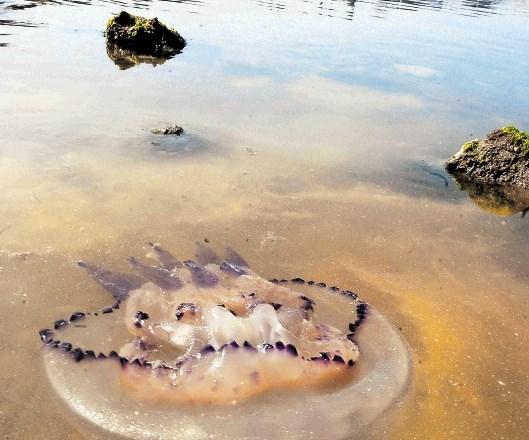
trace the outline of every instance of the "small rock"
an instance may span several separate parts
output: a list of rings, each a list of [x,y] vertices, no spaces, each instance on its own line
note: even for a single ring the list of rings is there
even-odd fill
[[[182,127],[175,124],[176,125],[168,126],[164,127],[160,129],[156,129],[152,130],[153,135],[154,134],[169,135],[175,135],[180,136],[184,131]]]
[[[124,49],[130,50],[139,53],[164,58],[168,58],[178,53],[185,47],[186,43],[184,39],[174,30],[159,22],[157,18],[149,19],[137,16],[122,11],[116,16],[111,18],[107,23],[105,35],[106,34],[107,43],[111,44],[115,44]]]

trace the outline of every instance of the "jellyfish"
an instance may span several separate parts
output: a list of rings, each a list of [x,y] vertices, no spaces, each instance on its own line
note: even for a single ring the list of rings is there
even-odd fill
[[[195,260],[179,260],[159,244],[148,243],[160,264],[152,266],[132,257],[127,260],[135,273],[119,273],[82,260],[77,264],[112,295],[108,306],[92,312],[74,312],[38,332],[42,341],[44,367],[51,386],[80,430],[93,438],[168,439],[192,440],[217,438],[228,439],[346,439],[367,438],[377,424],[384,423],[395,406],[404,399],[411,384],[412,362],[407,344],[389,321],[350,290],[300,278],[267,280],[255,273],[234,249],[228,247],[223,258],[203,243],[198,243]]]

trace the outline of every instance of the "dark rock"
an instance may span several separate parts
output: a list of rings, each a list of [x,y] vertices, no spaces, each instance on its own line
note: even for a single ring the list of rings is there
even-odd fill
[[[113,44],[118,46],[119,48],[135,52],[140,54],[163,58],[168,58],[180,52],[186,45],[185,40],[174,30],[159,22],[157,18],[149,19],[137,16],[121,11],[118,15],[112,18],[107,22],[106,33],[107,44]]]
[[[529,189],[529,134],[519,130],[511,126],[496,130],[488,134],[484,140],[473,140],[464,144],[459,152],[450,158],[445,165],[446,170],[455,177],[457,181],[473,182],[488,185],[506,185]]]
[[[169,135],[175,135],[179,136],[184,132],[183,128],[175,124],[176,125],[168,126],[164,127],[160,129],[156,129],[152,130],[153,135],[154,134]]]
[[[501,215],[511,215],[519,212],[526,213],[529,206],[529,134],[510,126],[490,132],[483,140],[473,140],[464,144],[459,152],[450,158],[445,165],[446,170],[454,177],[460,189],[466,191],[474,202],[485,211]]]

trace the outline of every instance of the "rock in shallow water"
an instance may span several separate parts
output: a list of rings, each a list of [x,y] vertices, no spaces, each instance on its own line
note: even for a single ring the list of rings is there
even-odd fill
[[[179,33],[159,22],[157,18],[149,19],[137,16],[121,11],[118,15],[108,20],[105,34],[108,44],[114,44],[124,49],[130,50],[139,53],[164,58],[168,58],[178,53],[185,47],[186,43],[184,39]]]
[[[458,182],[462,181],[478,183],[488,185],[511,186],[529,189],[529,134],[512,126],[508,126],[491,132],[482,140],[473,140],[464,144],[459,152],[450,158],[445,165],[446,170],[455,177]]]
[[[179,136],[185,131],[182,127],[175,124],[176,125],[166,126],[162,128],[154,129],[151,132],[154,134],[169,135],[175,135]]]

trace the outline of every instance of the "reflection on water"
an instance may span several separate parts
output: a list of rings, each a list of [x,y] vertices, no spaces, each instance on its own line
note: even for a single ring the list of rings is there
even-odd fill
[[[349,20],[353,20],[355,9],[364,5],[373,5],[373,10],[372,15],[383,19],[392,10],[416,11],[422,9],[442,10],[448,12],[463,15],[468,15],[477,16],[485,14],[492,14],[501,13],[505,12],[499,9],[509,0],[463,0],[459,1],[445,0],[333,0],[294,2],[284,2],[257,0],[253,0],[259,5],[265,7],[270,10],[283,10],[291,8],[299,9],[303,14],[324,16]],[[524,10],[527,6],[522,4],[520,9]]]
[[[421,9],[445,10],[445,11],[463,15],[478,15],[496,13],[502,13],[498,10],[505,2],[505,0],[492,0],[488,1],[476,0],[461,0],[461,2],[457,2],[449,0],[376,0],[375,4],[379,11],[391,9],[414,11]]]
[[[355,9],[360,9],[362,15],[366,9],[370,15],[379,18],[387,18],[394,11],[440,10],[459,15],[480,16],[490,14],[511,14],[516,13],[529,14],[527,2],[516,2],[512,0],[385,0],[304,0],[274,1],[252,0],[257,5],[273,11],[293,11],[295,14],[343,19],[351,21],[355,14]],[[208,2],[201,0],[131,0],[127,1],[113,0],[98,0],[93,2],[88,0],[45,0],[22,2],[11,0],[0,1],[0,31],[7,27],[33,27],[42,26],[47,23],[19,18],[18,15],[37,6],[90,6],[106,5],[147,10],[158,4],[170,3],[192,7],[186,13],[200,14],[201,9],[208,6]],[[117,56],[121,68],[129,68],[141,61],[125,56]],[[0,42],[0,47],[10,46],[10,42]],[[8,14],[8,18],[1,17]],[[8,36],[7,32],[1,35]]]
[[[36,27],[40,25],[42,25],[42,23],[33,23],[26,21],[19,21],[8,19],[0,19],[0,26],[19,27],[17,26],[24,27]],[[8,34],[0,34],[3,35],[10,35]]]
[[[478,15],[494,13],[499,13],[498,9],[505,3],[505,0],[491,0],[487,1],[479,0],[462,0],[459,2],[451,0],[347,0],[332,0],[296,2],[283,2],[271,0],[267,1],[263,0],[253,0],[257,4],[271,10],[284,10],[290,8],[299,8],[303,14],[318,14],[316,15],[353,20],[355,8],[365,4],[373,4],[373,15],[381,18],[385,17],[385,13],[394,10],[416,11],[422,9],[444,10],[448,12],[464,15]]]
[[[489,10],[493,10],[500,6],[503,2],[503,0],[463,0],[461,5],[465,8],[469,8],[485,12]]]
[[[510,0],[463,0],[459,1],[449,0],[321,0],[304,0],[285,1],[265,0],[251,0],[256,4],[271,10],[278,10],[295,9],[304,14],[314,14],[351,20],[353,18],[355,6],[363,4],[372,4],[375,11],[402,10],[415,11],[421,9],[443,9],[458,14],[477,14],[500,13],[499,9],[506,4],[512,5]],[[148,9],[157,0],[133,0],[129,1],[111,0],[100,0],[93,2],[86,0],[50,0],[30,1],[21,3],[10,0],[0,2],[1,9],[13,11],[29,9],[39,6],[53,5],[62,6],[76,6],[104,4],[111,4],[126,8]],[[165,2],[198,6],[207,6],[207,2],[202,0],[159,0]],[[513,8],[527,12],[525,3],[515,2]],[[6,20],[3,24],[0,20],[0,25],[18,25],[12,20]]]
[[[107,54],[110,60],[119,67],[120,70],[125,70],[143,63],[152,65],[154,67],[165,63],[168,58],[155,57],[155,56],[139,54],[136,52],[130,50],[124,49],[113,43],[107,42],[106,47]]]
[[[514,215],[520,213],[523,218],[529,209],[529,191],[522,188],[509,187],[489,185],[468,181],[456,178],[459,187],[462,191],[466,191],[475,204],[485,211],[498,215]]]

